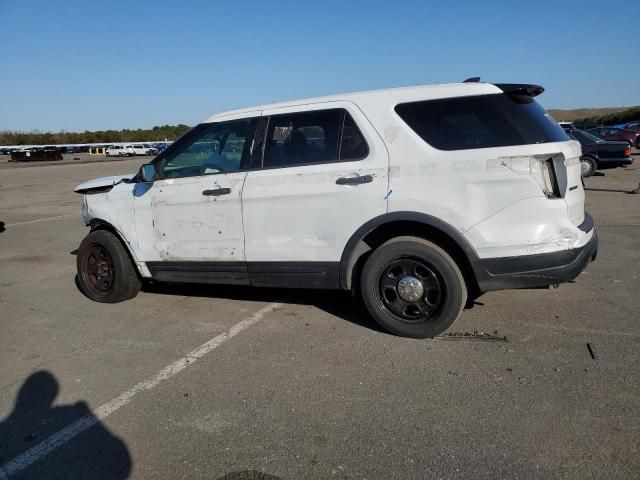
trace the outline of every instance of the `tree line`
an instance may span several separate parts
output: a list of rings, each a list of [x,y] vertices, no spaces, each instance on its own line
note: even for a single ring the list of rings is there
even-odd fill
[[[182,124],[177,125],[169,125],[155,126],[150,129],[130,129],[75,132],[32,132],[0,131],[0,145],[41,145],[99,143],[107,144],[121,142],[173,141],[188,131],[192,127]]]
[[[188,125],[180,124],[178,125],[169,125],[155,126],[150,129],[130,129],[75,132],[34,132],[0,131],[0,145],[32,145],[101,143],[105,144],[123,142],[174,141],[190,129]],[[640,120],[640,106],[619,112],[596,116],[581,118],[573,122],[577,125],[593,126],[598,125],[609,125],[632,122]]]
[[[596,116],[588,117],[577,119],[574,123],[577,125],[585,125],[589,126],[622,124],[640,120],[640,106],[636,106],[619,112]]]

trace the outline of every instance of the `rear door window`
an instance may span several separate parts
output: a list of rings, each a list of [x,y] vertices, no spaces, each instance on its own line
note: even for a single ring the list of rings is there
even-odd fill
[[[569,140],[567,134],[543,108],[532,99],[524,100],[520,97],[513,97],[507,94],[486,95],[462,97],[415,102],[396,105],[395,111],[409,127],[431,146],[438,149],[449,151],[556,142]]]
[[[279,115],[274,115],[269,118],[264,150],[263,168],[271,168],[355,160],[360,160],[368,154],[368,147],[362,134],[347,111],[343,109],[330,109]]]

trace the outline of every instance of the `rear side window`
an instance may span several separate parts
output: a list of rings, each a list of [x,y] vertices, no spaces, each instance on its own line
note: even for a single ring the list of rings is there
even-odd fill
[[[340,109],[323,110],[271,116],[268,125],[264,151],[263,168],[269,168],[321,163],[330,163],[339,161],[360,160],[368,154],[368,147],[360,131],[351,117],[346,110]]]
[[[435,148],[448,151],[522,145],[563,141],[570,140],[563,129],[547,114],[543,108],[532,99],[523,101],[522,97],[514,98],[506,94],[487,95],[452,98],[408,103],[396,105],[395,110],[405,123],[426,142]]]

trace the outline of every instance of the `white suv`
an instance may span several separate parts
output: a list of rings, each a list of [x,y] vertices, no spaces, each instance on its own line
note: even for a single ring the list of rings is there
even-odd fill
[[[395,334],[421,338],[440,334],[454,322],[467,302],[483,292],[502,289],[549,286],[574,279],[597,254],[597,236],[591,217],[585,213],[580,164],[581,150],[532,98],[544,90],[535,85],[463,83],[363,92],[256,107],[217,114],[191,130],[134,175],[93,180],[78,186],[75,191],[84,194],[82,209],[85,222],[92,230],[81,243],[77,257],[78,277],[83,293],[97,302],[116,302],[135,297],[145,279],[160,281],[350,290],[361,295],[373,319]]]
[[[134,154],[130,146],[113,145],[106,149],[106,156],[129,156]]]
[[[148,145],[138,144],[134,144],[132,145],[126,146],[132,150],[134,155],[148,156],[149,155],[156,155],[158,152],[158,150],[152,147],[146,146]]]

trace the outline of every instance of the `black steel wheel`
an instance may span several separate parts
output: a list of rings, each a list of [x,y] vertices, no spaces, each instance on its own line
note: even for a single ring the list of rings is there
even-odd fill
[[[118,238],[111,232],[104,230],[97,230],[89,233],[82,242],[78,250],[77,259],[77,275],[79,287],[86,296],[92,300],[104,303],[115,303],[135,297],[141,288],[141,281],[128,253]]]
[[[380,298],[384,307],[391,313],[407,321],[423,321],[438,313],[443,304],[446,297],[446,289],[436,273],[436,269],[422,258],[414,257],[401,257],[391,261],[387,267],[380,274],[379,282]]]
[[[372,253],[365,263],[360,281],[362,298],[370,314],[385,329],[398,335],[416,338],[428,338],[442,333],[456,320],[463,308],[467,298],[466,284],[459,267],[449,254],[437,245],[424,239],[416,237],[397,237],[383,244]]]
[[[83,269],[86,273],[88,287],[97,292],[105,293],[113,288],[115,279],[115,270],[112,257],[106,248],[99,244],[93,244],[84,258],[85,265]]]

